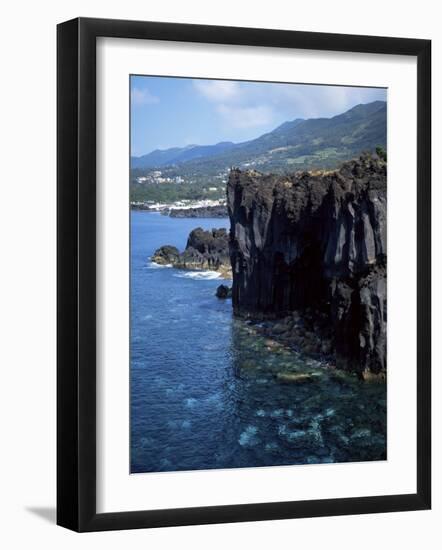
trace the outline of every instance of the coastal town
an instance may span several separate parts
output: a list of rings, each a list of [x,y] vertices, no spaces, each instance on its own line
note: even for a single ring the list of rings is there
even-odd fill
[[[209,199],[197,200],[183,199],[169,203],[156,202],[151,200],[143,201],[131,201],[130,206],[132,210],[143,210],[152,212],[156,212],[173,217],[208,217],[204,214],[210,214],[215,217],[227,217],[227,210],[226,199]]]
[[[201,177],[198,177],[194,174],[188,174],[184,171],[180,174],[176,174],[176,168],[172,166],[162,170],[156,169],[145,171],[140,175],[136,175],[133,182],[140,185],[148,185],[171,184],[179,185],[186,184],[192,184],[200,182]],[[212,175],[211,179],[215,182],[217,186],[212,188],[208,187],[207,191],[217,190],[219,185],[226,186],[229,169],[227,166],[223,171]]]
[[[173,177],[163,176],[162,171],[158,170],[154,170],[143,176],[136,177],[136,182],[139,184],[158,184],[167,183],[182,184],[185,180],[181,176],[177,176]]]

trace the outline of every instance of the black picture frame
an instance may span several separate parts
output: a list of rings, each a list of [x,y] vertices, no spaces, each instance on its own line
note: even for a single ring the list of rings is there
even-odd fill
[[[57,273],[57,348],[57,524],[78,532],[293,518],[419,510],[429,509],[431,505],[431,340],[430,331],[431,235],[431,41],[415,39],[347,35],[168,23],[79,18],[57,25],[58,58],[57,63],[57,152],[58,210]],[[96,231],[96,37],[109,37],[271,47],[413,56],[417,58],[417,287],[417,493],[366,497],[234,505],[107,513],[96,513],[96,243]]]

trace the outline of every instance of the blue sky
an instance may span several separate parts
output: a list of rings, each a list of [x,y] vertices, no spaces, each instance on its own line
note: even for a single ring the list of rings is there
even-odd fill
[[[376,100],[386,100],[386,89],[253,82],[161,77],[131,76],[131,155],[139,156],[155,150],[194,144],[206,145],[224,141],[240,142],[257,137],[273,129],[283,122],[299,118],[329,117],[339,114],[360,103],[366,103]]]

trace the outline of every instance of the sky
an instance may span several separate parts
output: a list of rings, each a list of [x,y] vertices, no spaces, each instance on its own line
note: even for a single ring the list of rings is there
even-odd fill
[[[164,149],[194,144],[203,145],[213,144],[223,141],[240,142],[255,138],[272,130],[284,122],[300,118],[330,117],[341,113],[360,103],[367,103],[377,100],[387,100],[387,90],[372,88],[237,81],[164,77],[130,76],[131,96],[131,156],[140,156],[156,149]]]

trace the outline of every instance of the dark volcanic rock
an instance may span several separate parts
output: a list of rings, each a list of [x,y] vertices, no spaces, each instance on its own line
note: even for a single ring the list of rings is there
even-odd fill
[[[154,262],[158,264],[163,265],[173,264],[178,261],[179,255],[179,251],[176,247],[169,245],[164,245],[155,251],[155,252],[151,259]]]
[[[216,205],[214,206],[201,207],[189,208],[185,208],[181,209],[175,208],[171,209],[169,213],[170,217],[181,218],[228,218],[227,206],[223,205]]]
[[[210,231],[206,231],[201,228],[195,228],[189,235],[185,251],[183,255],[195,257],[197,262],[202,260],[207,264],[207,268],[216,270],[222,266],[230,266],[229,243],[229,236],[225,228],[217,229],[213,229]]]
[[[229,248],[229,238],[226,229],[213,229],[210,231],[206,231],[201,228],[195,228],[189,235],[185,251],[181,253],[174,247],[168,245],[160,247],[151,258],[154,262],[162,264],[171,264],[175,267],[185,269],[208,270],[220,271],[223,276],[228,277],[231,271]]]
[[[232,294],[232,289],[226,285],[222,284],[217,287],[216,294],[216,296],[221,299],[224,299],[231,298]]]
[[[360,159],[348,162],[338,171],[314,173],[303,172],[287,176],[265,175],[253,171],[243,172],[232,169],[227,188],[229,214],[231,221],[230,253],[233,272],[233,305],[235,314],[250,317],[282,317],[294,311],[312,311],[320,319],[326,319],[332,329],[337,366],[363,374],[384,372],[386,366],[386,163],[377,156],[363,155]]]

